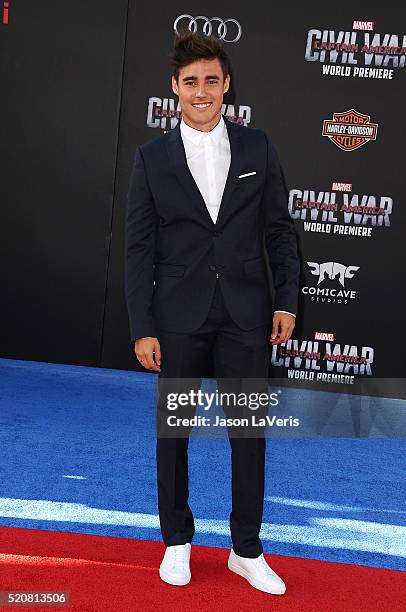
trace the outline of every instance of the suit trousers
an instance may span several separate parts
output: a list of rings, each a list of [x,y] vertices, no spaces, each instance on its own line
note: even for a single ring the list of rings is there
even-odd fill
[[[218,386],[227,387],[227,380],[232,381],[232,387],[238,379],[262,379],[264,383],[261,390],[267,391],[270,351],[270,325],[246,331],[238,327],[230,317],[223,299],[219,280],[217,279],[211,307],[206,320],[200,328],[191,333],[174,333],[158,329],[157,335],[161,346],[161,368],[158,384],[165,384],[165,379],[194,379],[198,388],[202,379],[214,374],[218,382]],[[230,529],[234,552],[239,556],[256,558],[264,551],[259,536],[263,516],[265,461],[265,442],[264,429],[259,432],[257,437],[233,437],[228,429],[232,468],[231,480],[232,494],[232,509],[229,519]],[[189,437],[161,437],[158,433],[156,445],[158,499],[159,518],[163,541],[168,546],[182,544],[192,541],[195,531],[193,514],[189,505],[188,454]]]

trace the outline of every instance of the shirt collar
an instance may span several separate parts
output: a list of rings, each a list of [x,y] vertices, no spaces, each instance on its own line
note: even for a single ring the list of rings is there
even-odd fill
[[[202,138],[205,134],[209,134],[210,137],[214,143],[214,144],[218,145],[221,141],[222,137],[226,135],[227,129],[222,115],[219,121],[214,128],[208,132],[201,131],[191,127],[184,122],[183,118],[181,119],[180,126],[182,137],[185,137],[196,145],[200,144]]]

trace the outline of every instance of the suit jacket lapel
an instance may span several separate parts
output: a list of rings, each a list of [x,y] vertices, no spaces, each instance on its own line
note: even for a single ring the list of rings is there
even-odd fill
[[[243,162],[244,158],[243,153],[243,146],[240,131],[234,124],[226,120],[225,121],[229,139],[231,156],[230,165],[225,186],[223,193],[216,225],[218,225],[222,221],[227,210],[230,206],[232,193],[237,185],[239,175],[243,166]]]
[[[186,155],[180,131],[180,120],[177,125],[170,132],[166,141],[166,146],[168,154],[170,167],[177,177],[180,183],[187,193],[191,200],[198,204],[200,208],[206,209],[206,213],[210,220],[212,220],[206,208],[204,200],[187,164]]]
[[[197,185],[188,167],[184,148],[180,130],[180,120],[174,129],[170,132],[166,144],[170,166],[189,196],[199,207],[210,223],[214,225],[203,198]],[[229,139],[231,155],[230,166],[221,202],[219,213],[216,224],[222,219],[229,204],[230,198],[238,180],[238,176],[243,163],[243,155],[241,139],[238,131],[231,122],[225,120]]]

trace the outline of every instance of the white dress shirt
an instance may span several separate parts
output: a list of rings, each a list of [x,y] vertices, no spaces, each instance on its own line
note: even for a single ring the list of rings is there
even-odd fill
[[[214,224],[217,219],[221,201],[229,170],[231,155],[227,129],[222,116],[216,126],[207,132],[195,129],[185,123],[182,117],[180,124],[180,130],[189,169],[198,187]],[[278,312],[288,312],[286,311],[274,311]]]
[[[222,116],[220,120],[212,130],[207,132],[194,129],[181,120],[180,129],[186,155],[187,164],[204,200],[209,213],[214,223],[216,222],[223,193],[229,169],[231,158],[230,146],[226,126]]]

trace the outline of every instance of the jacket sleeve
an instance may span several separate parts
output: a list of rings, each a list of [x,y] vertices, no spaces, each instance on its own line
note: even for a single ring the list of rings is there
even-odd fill
[[[140,147],[136,149],[127,197],[127,202],[125,222],[125,294],[129,319],[131,341],[148,336],[156,337],[156,331],[152,313],[152,301],[154,285],[154,260],[157,218],[152,194],[147,179],[144,162]]]
[[[262,207],[264,223],[265,244],[273,277],[275,293],[274,310],[280,310],[287,311],[293,314],[297,314],[300,270],[300,262],[298,254],[297,239],[293,221],[288,210],[288,194],[284,174],[275,149],[269,137],[265,134],[267,142],[267,171],[262,201]]]

